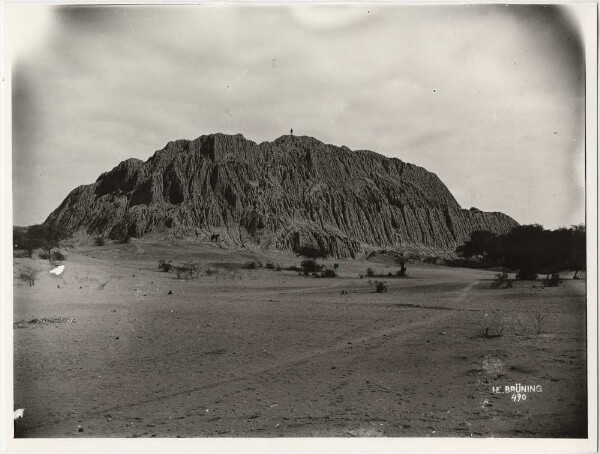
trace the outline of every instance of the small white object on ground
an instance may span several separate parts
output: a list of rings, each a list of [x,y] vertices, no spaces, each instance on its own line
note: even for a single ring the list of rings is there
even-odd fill
[[[18,410],[14,411],[14,418],[15,420],[19,418],[23,418],[24,414],[24,409],[16,409]]]
[[[51,274],[60,275],[64,271],[65,267],[64,265],[60,265],[50,271]]]

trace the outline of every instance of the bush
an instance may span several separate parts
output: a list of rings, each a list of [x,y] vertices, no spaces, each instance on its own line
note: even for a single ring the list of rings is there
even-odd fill
[[[241,266],[242,269],[257,269],[258,267],[259,266],[257,261],[248,261]]]
[[[190,279],[194,278],[199,279],[200,265],[195,262],[187,262],[180,266],[176,266],[174,267],[176,275],[178,279]]]
[[[507,272],[504,272],[496,274],[491,285],[491,288],[512,288],[512,283],[509,279]]]
[[[385,282],[379,281],[375,281],[375,292],[378,293],[386,293],[387,291],[387,286]]]
[[[533,323],[534,329],[536,333],[538,335],[542,333],[545,323],[546,318],[551,314],[549,312],[535,311],[533,315]]]
[[[367,268],[366,272],[366,276],[369,277],[374,277],[375,275],[374,271],[371,267]]]
[[[326,278],[332,278],[337,277],[337,276],[336,272],[332,269],[326,269],[322,271],[321,276],[321,277]]]
[[[105,242],[104,238],[100,236],[94,238],[94,242],[95,246],[104,246]]]
[[[320,271],[323,267],[323,265],[319,265],[316,261],[315,259],[306,259],[301,262],[301,269],[304,275],[307,276],[311,273],[315,273]]]
[[[267,261],[265,265],[265,268],[273,270],[274,268],[275,270],[275,266],[272,261]]]
[[[51,260],[54,261],[64,261],[66,260],[66,256],[59,251],[53,251],[51,254]]]
[[[38,256],[40,259],[45,259],[45,260],[49,259],[50,255],[45,251],[43,251],[39,253]]]
[[[543,282],[543,285],[550,287],[556,287],[559,285],[560,281],[560,275],[557,273],[552,273],[551,277],[547,277]]]
[[[195,262],[187,262],[183,265],[185,269],[189,270],[190,273],[192,277],[198,278],[199,277],[200,267],[199,263]]]
[[[164,272],[168,272],[171,271],[172,267],[172,265],[171,261],[161,260],[159,260],[159,262],[158,269]]]
[[[129,243],[131,239],[130,235],[126,235],[116,241],[117,244],[127,244]]]

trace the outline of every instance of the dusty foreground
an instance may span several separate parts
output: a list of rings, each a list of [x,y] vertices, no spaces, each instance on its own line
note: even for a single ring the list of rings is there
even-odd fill
[[[69,251],[64,273],[56,278],[46,260],[15,259],[15,270],[32,263],[44,270],[33,288],[15,279],[14,296],[14,374],[15,408],[26,408],[21,433],[25,437],[228,437],[333,436],[585,437],[587,433],[585,281],[566,280],[559,288],[541,288],[540,283],[518,282],[513,289],[489,289],[494,272],[409,265],[409,278],[376,278],[387,282],[388,293],[376,294],[368,277],[358,278],[370,265],[378,274],[396,270],[391,264],[339,260],[339,278],[304,278],[291,271],[241,269],[240,265],[253,258],[287,266],[301,261],[292,255],[260,255],[222,250],[211,244],[166,245],[139,243],[85,248]],[[180,280],[157,269],[159,259],[200,261],[203,269],[199,280]],[[493,391],[518,384],[537,387],[520,393]]]

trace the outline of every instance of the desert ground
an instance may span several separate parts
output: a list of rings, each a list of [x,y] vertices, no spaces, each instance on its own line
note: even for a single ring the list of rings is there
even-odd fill
[[[368,266],[385,275],[398,269],[392,262],[359,260],[321,260],[329,266],[340,263],[337,278],[302,277],[297,272],[264,268],[244,269],[242,265],[250,260],[271,261],[283,266],[298,265],[301,259],[291,254],[229,250],[208,242],[176,241],[166,243],[150,239],[127,244],[67,248],[64,272],[59,277],[48,273],[54,267],[43,259],[14,258],[14,270],[33,264],[43,270],[34,286],[14,278],[14,405],[26,409],[18,434],[25,437],[371,437],[583,437],[587,436],[586,319],[585,280],[565,279],[558,288],[543,288],[540,282],[517,282],[509,289],[490,289],[495,272],[409,263],[407,278],[360,278]],[[202,265],[199,279],[182,279],[158,269],[159,259],[172,260],[173,264],[194,260]],[[524,391],[525,399],[513,400],[513,392],[493,392],[516,384],[539,386],[537,392]],[[386,281],[388,292],[376,294],[373,280]]]

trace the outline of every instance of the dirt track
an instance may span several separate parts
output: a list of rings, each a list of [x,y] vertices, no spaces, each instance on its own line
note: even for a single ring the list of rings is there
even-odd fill
[[[384,294],[375,294],[367,278],[357,277],[369,266],[387,274],[386,266],[357,261],[340,262],[339,279],[303,278],[292,272],[262,269],[241,271],[230,263],[243,263],[250,255],[212,249],[210,245],[165,248],[144,243],[142,254],[136,254],[125,246],[108,246],[69,253],[65,273],[58,279],[46,272],[35,287],[15,286],[14,321],[58,317],[77,320],[73,323],[40,324],[15,329],[15,408],[25,408],[24,435],[30,437],[375,436],[530,436],[553,437],[584,436],[586,431],[585,348],[585,281],[565,281],[561,288],[539,288],[539,284],[519,283],[513,289],[493,290],[488,287],[493,273],[473,270],[412,266],[409,279],[385,279],[390,290]],[[158,258],[181,260],[192,257],[218,273],[188,282],[156,270]],[[542,385],[542,393],[528,393],[525,401],[513,402],[510,394],[494,394],[491,387],[518,384]],[[491,338],[483,336],[485,326],[503,326],[502,336]],[[540,335],[535,331],[535,315],[548,312]],[[286,266],[299,260],[283,255],[270,257]],[[16,259],[15,269],[29,260]]]

